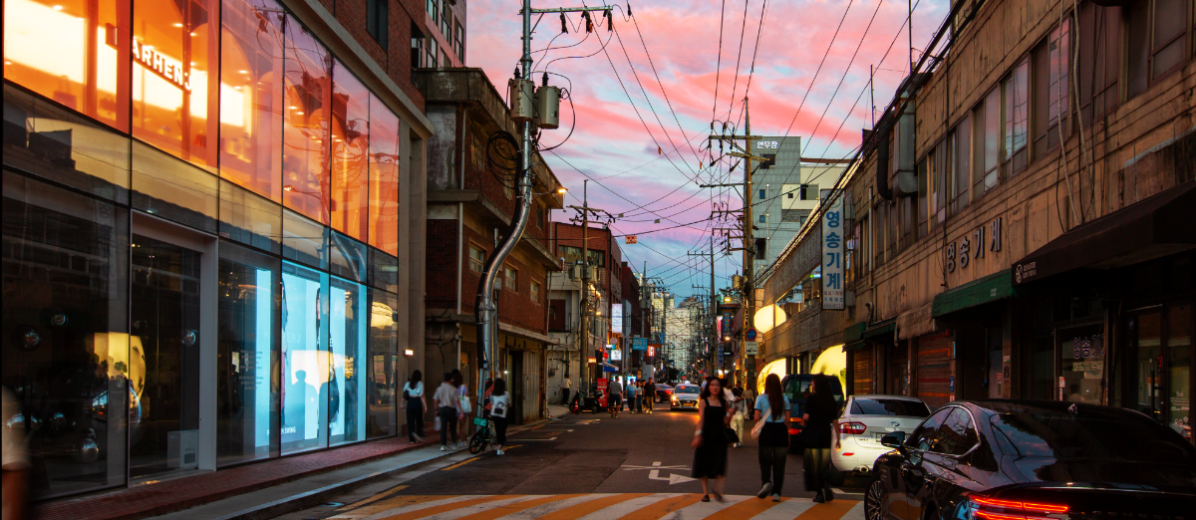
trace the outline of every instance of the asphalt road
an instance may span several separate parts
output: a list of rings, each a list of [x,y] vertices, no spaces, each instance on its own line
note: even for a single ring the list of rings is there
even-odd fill
[[[369,499],[399,499],[403,496],[482,495],[657,494],[693,494],[701,492],[700,482],[689,478],[694,453],[689,444],[698,421],[696,411],[658,411],[652,415],[623,413],[617,420],[604,413],[571,415],[510,434],[505,455],[497,456],[493,449],[473,457],[464,450],[447,461],[403,479],[401,485],[379,486],[332,500],[333,507]],[[725,495],[755,495],[761,486],[756,447],[749,436],[742,448],[729,448],[727,477],[724,491]],[[790,454],[781,496],[811,499],[815,494],[804,489],[801,456]],[[332,508],[313,509],[281,517],[288,520],[332,517]],[[862,494],[839,493],[838,498],[846,500],[862,500]]]

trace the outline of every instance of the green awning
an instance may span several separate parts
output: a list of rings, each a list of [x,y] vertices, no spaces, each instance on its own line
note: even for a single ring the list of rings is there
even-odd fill
[[[880,322],[880,323],[873,327],[864,331],[861,335],[860,339],[864,340],[875,337],[885,335],[892,335],[896,329],[896,318]]]
[[[865,341],[861,340],[849,343],[848,343],[842,348],[845,353],[864,349],[869,344]]]
[[[1012,284],[1012,269],[1007,269],[976,280],[939,294],[934,298],[932,306],[932,317],[936,318],[957,311],[1013,296],[1018,294]]]
[[[844,341],[850,344],[861,339],[864,332],[867,328],[867,322],[859,322],[845,328],[843,332],[844,336]]]

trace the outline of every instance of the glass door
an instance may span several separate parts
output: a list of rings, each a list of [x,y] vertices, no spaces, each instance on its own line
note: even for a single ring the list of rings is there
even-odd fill
[[[1057,335],[1060,346],[1058,350],[1060,358],[1060,399],[1064,401],[1094,404],[1101,404],[1106,350],[1102,325],[1091,325],[1079,327],[1060,329]]]
[[[1131,406],[1175,430],[1187,439],[1192,441],[1190,407],[1193,384],[1191,375],[1193,363],[1193,306],[1189,303],[1169,305],[1131,316],[1127,327],[1131,344],[1131,360],[1133,371],[1130,375]]]
[[[1193,358],[1192,332],[1193,328],[1193,306],[1188,304],[1169,306],[1167,310],[1166,363],[1165,383],[1166,415],[1164,419],[1166,424],[1178,432],[1191,442],[1193,438],[1190,417],[1190,401],[1192,390],[1191,374]]]
[[[134,365],[144,366],[144,377],[131,379],[130,452],[129,474],[134,479],[171,471],[195,469],[199,466],[200,399],[201,261],[202,252],[156,238],[134,233],[131,246],[131,334],[130,357]]]

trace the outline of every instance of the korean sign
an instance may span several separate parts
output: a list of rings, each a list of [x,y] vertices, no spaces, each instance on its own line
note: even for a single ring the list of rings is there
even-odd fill
[[[828,206],[822,217],[822,253],[821,260],[822,282],[822,310],[845,310],[844,265],[843,257],[845,240],[843,214],[843,197],[839,196],[830,201]]]
[[[623,304],[616,304],[611,306],[611,333],[621,334],[623,333]]]

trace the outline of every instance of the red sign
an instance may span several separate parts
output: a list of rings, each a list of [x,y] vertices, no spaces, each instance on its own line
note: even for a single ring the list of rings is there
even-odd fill
[[[637,242],[637,236],[635,235],[627,235],[625,238],[625,243],[628,244],[636,244]]]

